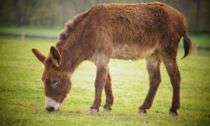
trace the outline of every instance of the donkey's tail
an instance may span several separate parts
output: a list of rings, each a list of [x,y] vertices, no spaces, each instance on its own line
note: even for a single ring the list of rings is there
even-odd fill
[[[191,52],[192,46],[191,40],[188,35],[188,32],[185,32],[183,36],[183,40],[184,50],[184,56],[181,58],[183,59],[188,56]]]

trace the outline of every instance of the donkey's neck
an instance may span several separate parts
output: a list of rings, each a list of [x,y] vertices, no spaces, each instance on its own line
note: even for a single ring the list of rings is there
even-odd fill
[[[85,13],[81,16],[80,23],[74,23],[76,24],[74,27],[74,28],[66,32],[69,32],[69,35],[65,36],[68,37],[60,43],[62,44],[58,44],[58,48],[61,54],[62,58],[62,64],[63,68],[69,72],[73,73],[74,71],[81,62],[87,59],[88,59],[91,54],[91,52],[93,52],[86,48],[86,45],[84,41],[85,40],[84,36],[84,32],[86,29],[87,24],[88,26],[88,18],[87,13]],[[81,20],[83,16],[83,18],[85,19]]]
[[[63,69],[71,73],[73,73],[76,68],[77,68],[79,64],[85,60],[85,54],[84,50],[80,49],[82,48],[78,46],[77,47],[69,49],[67,48],[63,50],[60,50],[62,59],[62,65]]]

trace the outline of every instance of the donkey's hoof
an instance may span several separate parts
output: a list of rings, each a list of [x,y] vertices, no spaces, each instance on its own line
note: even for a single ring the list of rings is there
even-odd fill
[[[103,111],[104,112],[109,112],[113,109],[109,108],[105,108],[104,106]]]
[[[146,110],[140,109],[136,112],[139,114],[146,114],[147,113]]]
[[[98,109],[90,108],[90,109],[89,113],[92,114],[96,114],[98,111]]]
[[[169,111],[169,116],[174,116],[172,117],[178,116],[178,113],[176,112]]]

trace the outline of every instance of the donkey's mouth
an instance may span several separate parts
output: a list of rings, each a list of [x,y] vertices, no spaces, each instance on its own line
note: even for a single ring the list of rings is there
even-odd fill
[[[48,107],[45,109],[49,112],[52,112],[59,111],[59,109],[55,109],[54,107]]]
[[[45,109],[49,112],[51,112],[55,111],[54,107],[48,107]]]
[[[47,97],[46,98],[45,104],[46,106],[46,110],[49,112],[51,112],[59,110],[60,103],[57,102],[51,98]]]

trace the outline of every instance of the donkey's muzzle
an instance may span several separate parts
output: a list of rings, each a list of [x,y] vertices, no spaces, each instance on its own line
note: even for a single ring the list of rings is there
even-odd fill
[[[48,107],[45,109],[49,112],[51,112],[55,110],[54,107]]]

